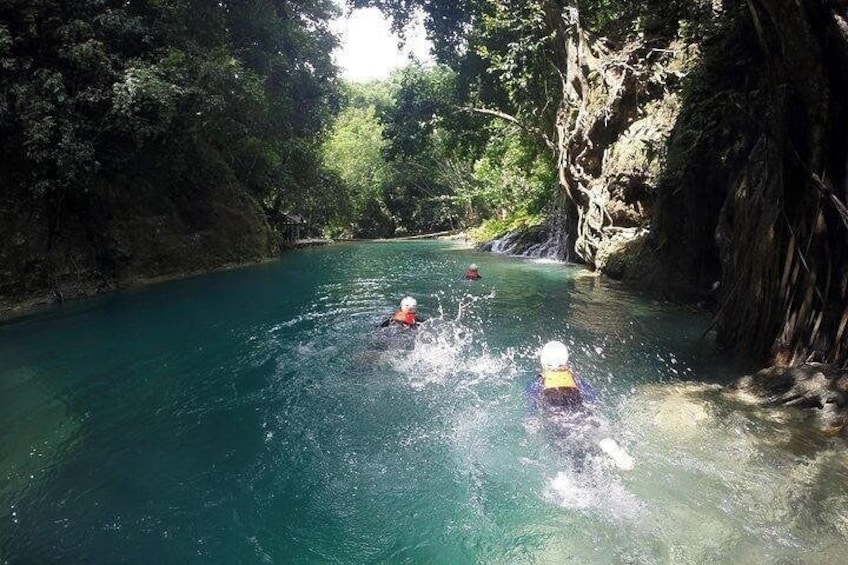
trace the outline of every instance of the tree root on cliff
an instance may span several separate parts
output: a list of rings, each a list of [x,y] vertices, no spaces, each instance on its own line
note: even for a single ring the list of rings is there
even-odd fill
[[[638,116],[640,105],[651,99],[649,83],[662,84],[674,72],[667,69],[666,63],[678,54],[675,50],[655,48],[636,38],[617,45],[604,38],[595,36],[582,28],[577,8],[571,8],[569,21],[563,21],[561,33],[564,51],[565,71],[561,74],[563,103],[556,119],[556,153],[560,184],[568,199],[572,200],[575,214],[575,252],[587,264],[594,266],[598,251],[610,242],[608,229],[617,225],[609,209],[614,205],[609,192],[612,179],[606,176],[603,165],[606,151]]]

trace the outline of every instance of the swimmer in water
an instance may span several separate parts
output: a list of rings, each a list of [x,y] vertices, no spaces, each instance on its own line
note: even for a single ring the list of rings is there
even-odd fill
[[[575,375],[568,365],[569,353],[567,346],[558,341],[550,341],[540,351],[540,358],[542,370],[527,386],[525,390],[528,401],[528,413],[532,415],[536,413],[540,406],[546,410],[553,408],[567,409],[576,411],[583,408],[584,401],[593,401],[597,397],[594,389]]]
[[[483,277],[479,274],[479,268],[477,264],[472,263],[468,268],[465,274],[464,278],[467,280],[478,280]]]
[[[403,298],[400,304],[400,308],[397,312],[380,324],[380,327],[387,327],[394,325],[401,327],[402,329],[415,328],[425,320],[417,314],[417,302],[415,298],[408,296]]]
[[[596,400],[596,393],[590,385],[579,378],[568,365],[569,353],[567,346],[558,341],[550,341],[540,351],[541,372],[525,388],[528,404],[528,415],[535,415],[540,409],[556,430],[555,435],[568,442],[589,438],[622,470],[631,470],[634,465],[633,459],[612,438],[604,437],[599,440],[593,438],[602,436],[604,425],[587,407],[586,403]]]

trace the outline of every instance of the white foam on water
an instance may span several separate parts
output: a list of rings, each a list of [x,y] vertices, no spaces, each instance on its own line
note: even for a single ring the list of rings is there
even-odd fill
[[[610,436],[612,425],[596,414],[591,416],[574,413],[554,414],[540,414],[536,417],[526,420],[524,426],[529,438],[536,437],[539,443],[541,460],[536,463],[540,470],[543,485],[542,500],[564,509],[583,512],[613,523],[631,522],[638,525],[645,512],[644,504],[630,490],[627,483],[631,471],[625,470],[604,451],[601,445],[611,443]]]
[[[597,504],[597,496],[593,490],[578,485],[570,478],[570,474],[566,471],[560,471],[554,477],[549,479],[546,491],[544,497],[551,502],[565,508],[582,509],[588,508]]]
[[[580,470],[568,469],[558,471],[554,476],[547,479],[543,496],[545,500],[562,508],[574,510],[587,511],[618,521],[638,520],[645,515],[645,505],[633,494],[628,489],[621,479],[608,471],[599,459],[593,458],[589,467]]]
[[[495,298],[496,294],[495,290],[491,290],[488,294],[482,295],[467,294],[460,298],[457,308],[456,321],[461,321],[466,313],[473,312],[472,308],[476,305],[477,302],[491,300]],[[444,318],[444,307],[441,301],[439,301],[439,308],[443,318]]]
[[[490,351],[487,344],[478,338],[474,330],[458,321],[435,319],[423,324],[416,332],[413,349],[406,351],[393,351],[386,357],[394,371],[406,377],[410,386],[415,389],[422,389],[428,386],[449,384],[459,388],[473,388],[482,383],[497,385],[507,383],[514,374],[514,352],[510,351],[499,355]]]

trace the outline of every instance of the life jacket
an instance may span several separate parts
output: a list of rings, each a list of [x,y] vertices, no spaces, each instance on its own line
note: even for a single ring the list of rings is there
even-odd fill
[[[559,370],[543,370],[542,375],[542,382],[543,386],[542,395],[549,406],[554,406],[575,409],[581,406],[583,401],[580,388],[573,373],[567,369]]]
[[[397,312],[393,315],[392,320],[398,322],[411,326],[417,323],[416,315],[414,312],[401,310]]]
[[[481,277],[478,271],[468,270],[467,269],[465,276],[466,279],[470,279],[474,280],[482,278]]]
[[[573,373],[567,369],[562,369],[558,370],[543,370],[542,374],[543,380],[543,390],[554,389],[558,389],[562,388],[567,389],[575,389],[579,390],[579,386]]]

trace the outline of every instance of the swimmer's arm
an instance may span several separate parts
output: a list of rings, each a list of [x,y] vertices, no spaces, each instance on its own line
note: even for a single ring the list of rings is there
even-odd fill
[[[578,385],[580,389],[581,394],[584,399],[590,402],[597,400],[598,396],[597,391],[589,384],[578,377],[575,377]]]
[[[542,382],[541,376],[537,375],[533,380],[529,381],[525,387],[525,395],[527,403],[526,414],[528,416],[532,416],[536,414],[538,410],[538,399],[540,394]]]
[[[392,317],[389,317],[378,326],[379,327],[383,328],[387,327],[391,324],[392,320]]]

